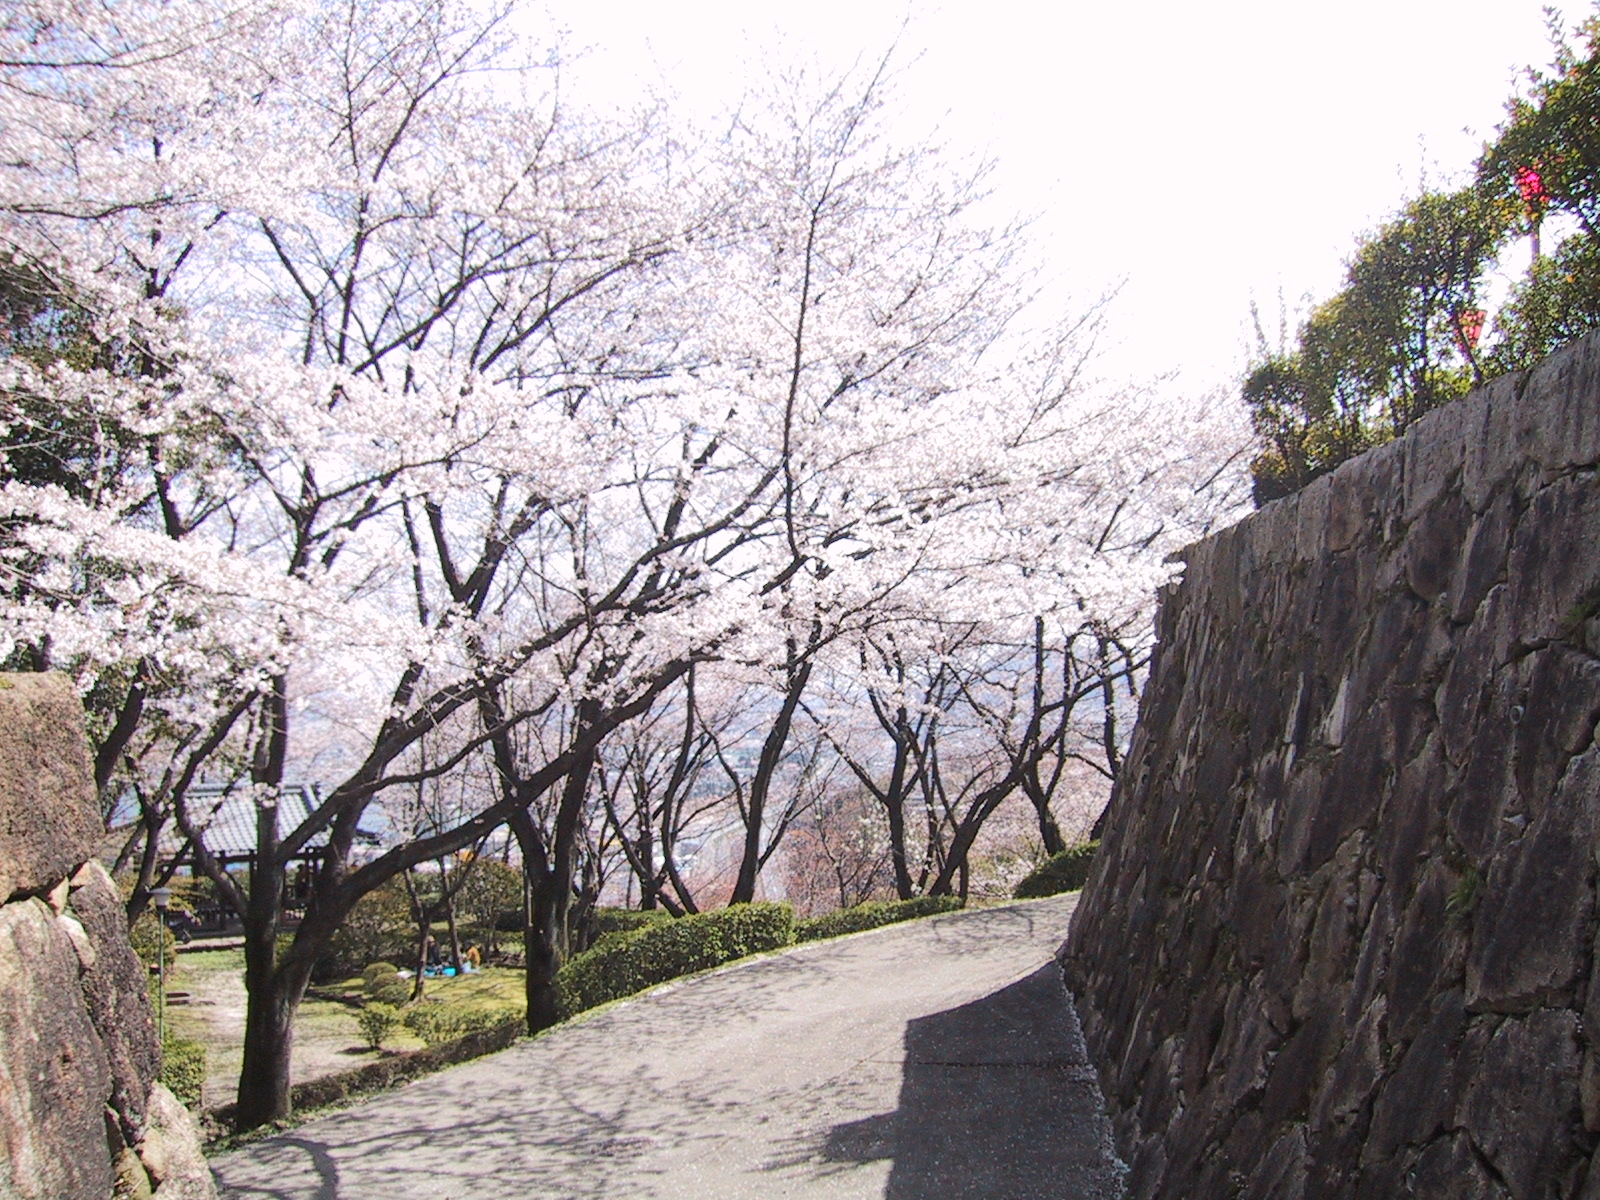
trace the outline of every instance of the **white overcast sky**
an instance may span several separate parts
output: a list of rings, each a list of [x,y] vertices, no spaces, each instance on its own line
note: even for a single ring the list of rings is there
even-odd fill
[[[1175,386],[1196,392],[1238,377],[1249,355],[1249,301],[1275,325],[1280,288],[1291,309],[1334,291],[1358,234],[1383,220],[1425,177],[1439,184],[1466,170],[1499,120],[1523,67],[1550,60],[1542,0],[1257,0],[1027,3],[1001,0],[906,4],[905,0],[799,0],[779,5],[727,0],[550,0],[549,18],[569,35],[566,85],[592,100],[654,87],[703,112],[731,103],[764,61],[799,60],[838,70],[879,57],[897,39],[905,137],[919,138],[935,125],[953,146],[995,157],[997,200],[1011,211],[1036,215],[1035,240],[1043,272],[1056,289],[1088,299],[1121,282],[1103,374],[1124,379],[1177,371]],[[1563,8],[1569,26],[1591,11],[1570,1]]]

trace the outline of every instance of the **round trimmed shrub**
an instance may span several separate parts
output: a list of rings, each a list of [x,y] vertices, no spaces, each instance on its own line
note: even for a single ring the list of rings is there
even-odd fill
[[[1098,840],[1082,842],[1046,859],[1016,885],[1013,894],[1016,899],[1040,898],[1081,889],[1085,884],[1099,844]]]

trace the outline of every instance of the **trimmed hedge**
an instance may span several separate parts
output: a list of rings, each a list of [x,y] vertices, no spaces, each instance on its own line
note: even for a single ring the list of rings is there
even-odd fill
[[[168,1035],[162,1043],[161,1069],[158,1078],[185,1106],[192,1108],[199,1106],[202,1100],[202,1090],[206,1074],[207,1051],[203,1043]]]
[[[403,1014],[402,1023],[430,1047],[447,1044],[468,1035],[522,1019],[519,1011],[503,1006],[468,1008],[453,1005],[433,1004],[426,1001]]]
[[[958,896],[917,896],[909,900],[892,902],[869,902],[801,921],[796,924],[796,941],[802,942],[833,937],[960,909],[963,905]]]
[[[560,1015],[564,1018],[678,977],[717,966],[748,955],[789,945],[794,941],[793,909],[786,903],[761,903],[732,906],[718,911],[669,920],[653,920],[640,929],[608,933],[595,946],[564,964],[556,978]]]
[[[291,1089],[291,1107],[294,1112],[325,1107],[390,1088],[398,1084],[434,1073],[446,1067],[507,1048],[526,1033],[526,1022],[519,1017],[441,1045],[407,1053],[395,1054],[355,1069],[293,1085]],[[212,1129],[221,1130],[231,1129],[237,1110],[235,1102],[208,1111],[205,1116]]]
[[[617,907],[600,907],[594,910],[593,917],[597,933],[601,936],[619,932],[630,932],[649,927],[672,919],[671,914],[664,909],[642,910]]]
[[[1016,899],[1040,898],[1081,889],[1085,884],[1095,854],[1099,846],[1099,841],[1086,841],[1073,846],[1047,859],[1016,884],[1013,894]]]

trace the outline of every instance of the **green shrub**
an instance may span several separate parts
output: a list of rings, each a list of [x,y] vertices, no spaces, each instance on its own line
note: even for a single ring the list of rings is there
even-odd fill
[[[332,939],[327,952],[318,958],[313,971],[313,981],[319,983],[348,978],[360,972],[366,964],[384,961],[407,961],[415,952],[417,929],[411,915],[411,905],[402,880],[396,878],[385,883],[358,901]]]
[[[371,1049],[377,1050],[381,1048],[382,1043],[400,1022],[400,1016],[396,1007],[388,1003],[375,1001],[367,1004],[355,1015],[361,1035]]]
[[[732,906],[722,910],[670,920],[652,920],[639,929],[609,933],[591,949],[571,959],[556,977],[561,1015],[569,1016],[680,976],[714,967],[741,957],[791,944],[794,939],[794,916],[789,905],[765,903]]]
[[[159,952],[165,951],[165,968],[169,975],[175,967],[177,959],[176,941],[171,931],[160,924],[155,910],[147,909],[134,923],[129,932],[129,939],[135,953],[141,962],[152,968],[156,966]]]
[[[376,983],[381,977],[385,979],[398,975],[400,969],[390,962],[375,962],[367,965],[361,973],[364,987],[369,987]]]
[[[408,1011],[403,1018],[404,1025],[421,1039],[426,1045],[431,1046],[450,1041],[459,1036],[460,1014],[452,1008],[436,1004],[423,1004]]]
[[[397,973],[386,976],[379,976],[364,986],[364,991],[369,1000],[398,1007],[404,1004],[410,999],[412,992],[412,984]]]
[[[917,918],[953,911],[962,907],[962,901],[956,896],[924,896],[896,902],[869,902],[796,922],[796,940],[802,942],[862,931]]]
[[[1084,886],[1091,866],[1099,845],[1099,841],[1085,841],[1048,858],[1026,876],[1016,886],[1013,894],[1016,899],[1040,898],[1080,889]]]
[[[663,909],[643,910],[615,907],[600,907],[593,912],[597,932],[600,936],[621,932],[629,932],[650,927],[663,921],[672,920],[671,915]]]
[[[202,1090],[206,1074],[207,1051],[203,1043],[168,1035],[162,1043],[162,1060],[159,1079],[187,1108],[198,1108],[202,1101]]]
[[[403,1024],[430,1047],[452,1042],[468,1035],[521,1019],[517,1009],[504,1006],[468,1008],[443,1004],[425,1003],[409,1010],[403,1018]]]

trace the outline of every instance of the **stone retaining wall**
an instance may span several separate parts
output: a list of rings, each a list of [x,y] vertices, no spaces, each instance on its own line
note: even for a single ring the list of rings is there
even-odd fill
[[[1434,414],[1388,445],[1188,550],[1184,580],[1163,597],[1159,646],[1102,850],[1062,955],[1138,1198],[1600,1198],[1600,1167],[1589,1166],[1600,1132],[1600,961],[1596,955],[1596,851],[1600,840],[1600,483],[1600,340],[1591,338]]]
[[[92,781],[83,710],[69,682],[58,676],[0,674],[0,1200],[107,1200],[111,1195],[169,1200],[214,1200],[215,1191],[193,1118],[157,1080],[161,1053],[142,965],[129,945],[122,897],[94,855],[104,835]]]

